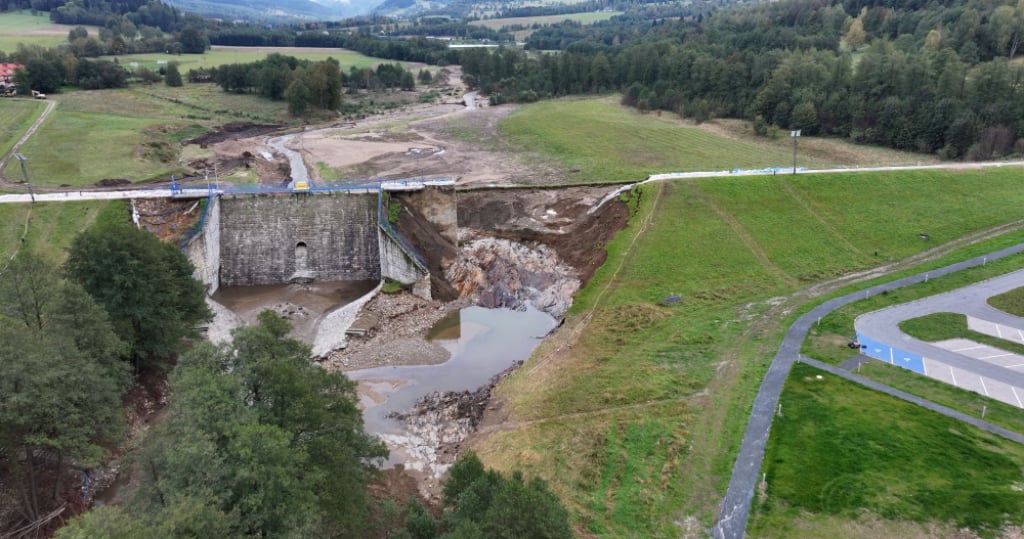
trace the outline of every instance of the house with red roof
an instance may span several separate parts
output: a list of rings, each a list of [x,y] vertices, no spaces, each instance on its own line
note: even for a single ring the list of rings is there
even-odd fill
[[[0,88],[6,88],[14,85],[14,73],[16,70],[25,67],[21,64],[9,63],[0,63]]]

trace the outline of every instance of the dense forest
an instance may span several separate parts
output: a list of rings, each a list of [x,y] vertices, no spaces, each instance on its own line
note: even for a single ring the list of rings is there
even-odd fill
[[[624,103],[642,110],[668,110],[702,122],[715,117],[748,118],[759,133],[770,134],[779,129],[801,129],[810,134],[830,135],[901,149],[940,154],[949,158],[988,159],[1024,150],[1024,65],[1014,61],[1024,32],[1024,3],[1006,5],[993,2],[935,3],[896,2],[879,7],[863,1],[832,5],[826,0],[795,0],[716,11],[694,9],[690,15],[649,19],[622,17],[588,27],[568,22],[541,29],[528,38],[527,49],[559,49],[561,54],[532,54],[516,49],[464,51],[460,59],[467,81],[491,95],[494,102],[529,101],[553,96],[622,90]]]

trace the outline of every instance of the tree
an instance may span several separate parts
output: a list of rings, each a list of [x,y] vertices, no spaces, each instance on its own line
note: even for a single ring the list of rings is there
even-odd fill
[[[537,476],[525,482],[521,473],[516,470],[509,478],[493,470],[486,470],[473,452],[466,452],[450,469],[449,476],[443,488],[443,503],[448,509],[445,515],[445,520],[451,531],[442,537],[448,539],[470,537],[517,538],[521,537],[572,538],[572,533],[568,523],[568,513],[557,497],[548,488],[546,483]]]
[[[23,250],[0,277],[0,454],[12,457],[0,461],[0,474],[10,480],[7,484],[17,491],[18,509],[23,524],[34,521],[58,506],[69,483],[67,468],[71,462],[82,469],[97,465],[105,452],[104,445],[120,433],[123,423],[120,398],[128,382],[126,366],[117,359],[124,348],[113,332],[106,314],[79,286],[59,280],[54,266]],[[11,529],[16,522],[0,522],[0,528]]]
[[[178,42],[181,44],[182,52],[189,54],[201,54],[205,52],[210,45],[205,35],[195,26],[190,25],[182,29],[179,35]]]
[[[165,78],[166,85],[170,87],[181,87],[183,84],[182,78],[180,72],[178,63],[172,61],[167,64]]]
[[[58,91],[63,81],[63,76],[59,65],[47,60],[39,59],[34,59],[26,63],[24,68],[16,71],[15,76],[15,82],[19,88],[19,93],[24,89],[26,94],[30,90],[35,90],[47,93],[54,93]]]
[[[310,105],[310,101],[313,99],[312,92],[304,79],[304,76],[299,75],[295,77],[284,92],[284,97],[288,104],[289,113],[295,116],[304,115]]]
[[[141,460],[145,478],[136,503],[151,526],[167,528],[169,520],[185,508],[207,508],[206,518],[226,514],[230,529],[221,531],[217,536],[321,537],[325,536],[358,537],[367,524],[366,486],[374,462],[387,455],[384,445],[364,432],[354,384],[339,373],[330,373],[311,363],[309,347],[286,337],[291,325],[270,311],[259,314],[259,325],[237,330],[231,345],[216,346],[205,341],[182,356],[170,379],[174,398],[165,423],[153,437],[157,442],[145,450]]]
[[[76,26],[70,30],[68,34],[68,42],[72,43],[79,39],[84,39],[88,37],[88,30],[83,26]]]
[[[431,84],[433,78],[430,71],[425,69],[421,69],[417,75],[417,79],[421,85],[427,85]]]
[[[70,279],[80,284],[109,314],[116,332],[130,347],[131,360],[138,366],[140,361],[155,357],[168,357],[180,350],[183,337],[198,337],[197,325],[210,319],[212,315],[205,303],[204,285],[192,277],[194,269],[191,263],[176,246],[160,241],[155,235],[120,223],[95,225],[77,236],[70,247],[65,269]]]

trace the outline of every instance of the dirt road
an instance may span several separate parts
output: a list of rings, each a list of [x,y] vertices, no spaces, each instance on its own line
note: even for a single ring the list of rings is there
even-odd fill
[[[46,102],[46,106],[44,110],[19,140],[13,145],[8,153],[0,162],[0,183],[14,183],[6,178],[6,171],[9,161],[36,131],[45,120],[56,106],[58,102],[50,100]]]

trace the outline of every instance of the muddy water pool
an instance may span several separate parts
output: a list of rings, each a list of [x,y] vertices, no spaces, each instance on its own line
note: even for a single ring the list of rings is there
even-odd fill
[[[430,333],[431,339],[451,352],[451,358],[444,363],[436,365],[380,367],[347,372],[348,377],[359,383],[366,430],[383,438],[393,453],[387,465],[402,463],[409,467],[423,469],[431,464],[410,462],[410,448],[428,441],[411,439],[402,421],[386,417],[391,413],[407,412],[422,397],[433,392],[474,390],[488,383],[490,378],[521,360],[527,359],[538,344],[557,324],[556,319],[529,306],[524,311],[467,307],[458,312],[456,318],[449,317],[438,323]]]
[[[357,299],[372,290],[379,283],[372,281],[319,281],[303,284],[284,284],[223,287],[219,288],[212,298],[235,313],[248,325],[256,325],[258,313],[266,309],[272,310],[291,322],[293,329],[289,336],[307,343],[312,343],[316,323],[322,315]]]

